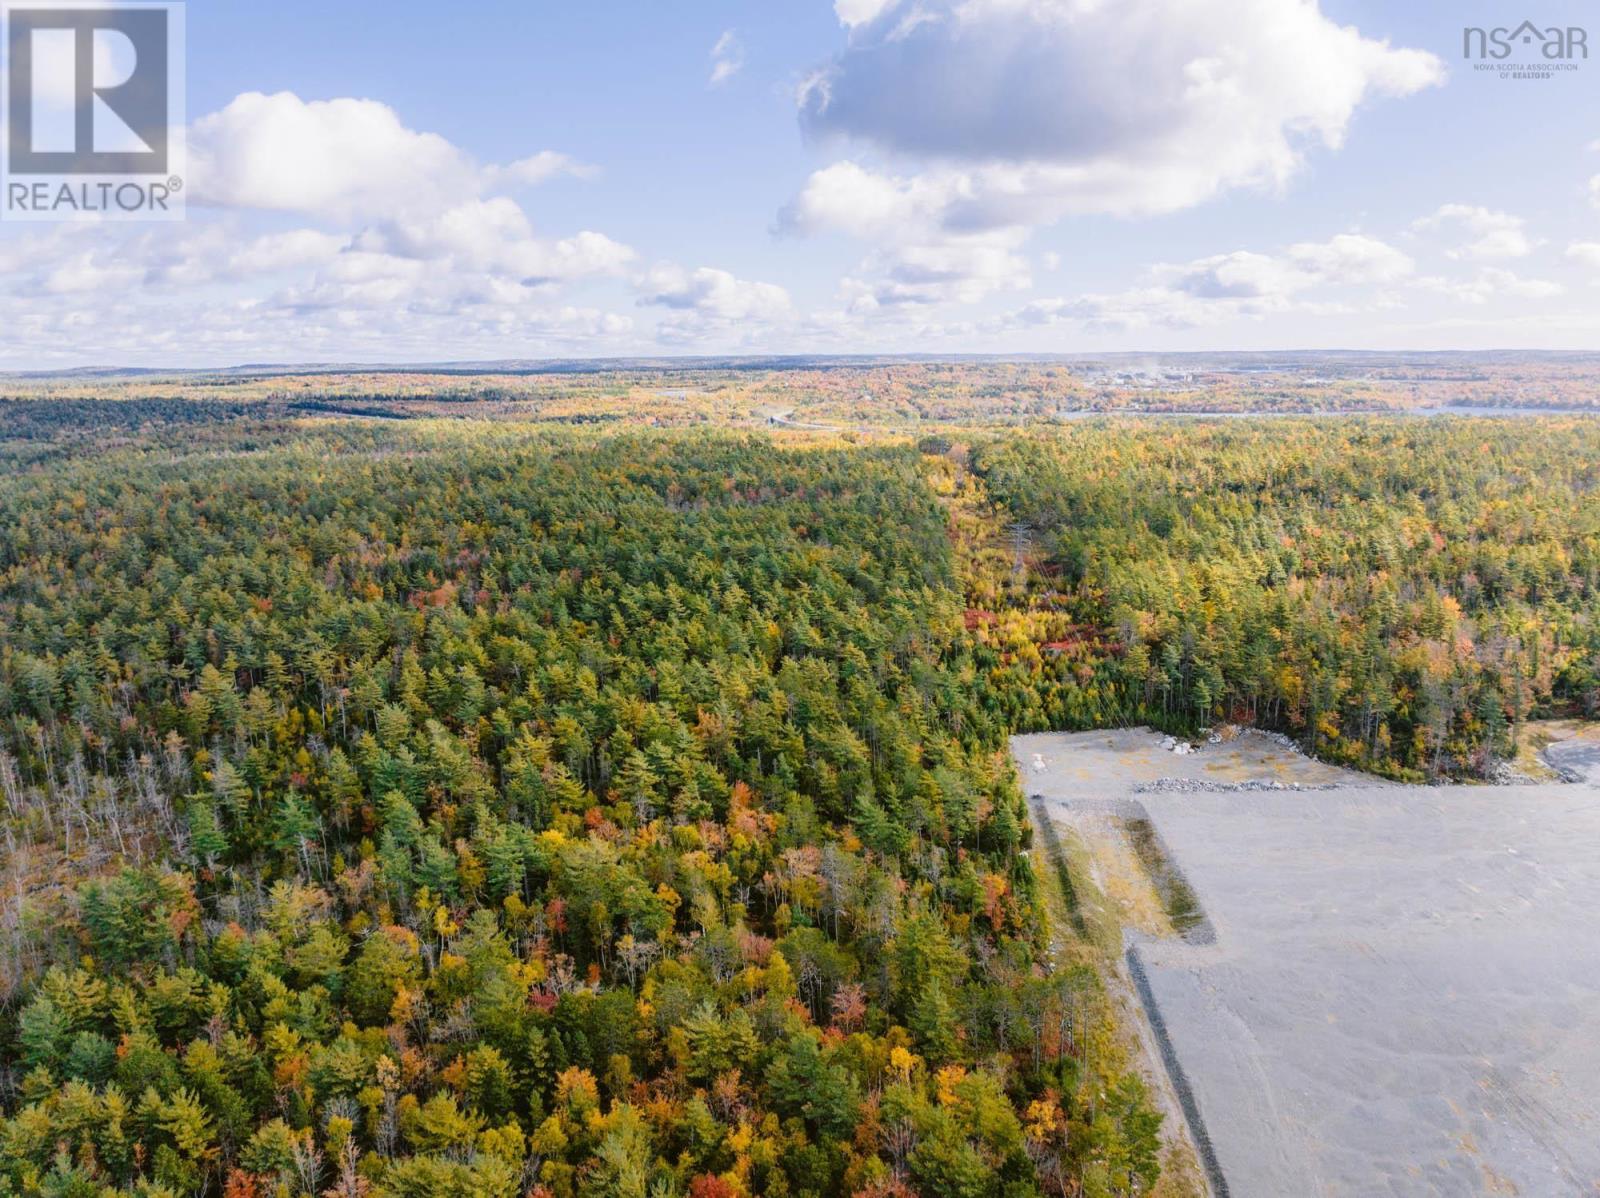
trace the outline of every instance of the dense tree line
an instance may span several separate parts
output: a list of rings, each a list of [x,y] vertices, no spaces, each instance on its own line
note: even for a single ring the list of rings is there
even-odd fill
[[[1018,727],[1080,726],[1146,720],[1177,729],[1230,719],[1288,731],[1321,756],[1410,779],[1485,774],[1512,752],[1512,729],[1531,715],[1596,715],[1600,699],[1600,425],[1583,420],[1365,420],[1089,425],[1058,433],[1015,436],[977,446],[972,462],[1001,518],[1020,530],[1038,567],[1011,606],[980,630],[1002,717]]]
[[[1093,971],[1053,962],[1021,795],[1004,749],[1008,716],[964,626],[945,513],[910,447],[784,449],[756,437],[612,435],[375,421],[112,448],[19,467],[0,482],[0,766],[10,864],[0,1039],[0,1191],[30,1195],[628,1196],[1137,1194],[1155,1181],[1157,1120],[1121,1057]]]

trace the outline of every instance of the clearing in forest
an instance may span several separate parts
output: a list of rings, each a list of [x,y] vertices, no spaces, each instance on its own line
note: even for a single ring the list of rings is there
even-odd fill
[[[1127,957],[1168,1055],[1166,1063],[1220,1185],[1230,1195],[1577,1194],[1600,1185],[1600,932],[1591,915],[1600,896],[1600,791],[1585,784],[1412,787],[1388,785],[1306,760],[1257,733],[1178,754],[1157,733],[1135,731],[1016,737],[1012,745],[1029,795],[1088,845],[1095,879],[1124,919]],[[1173,881],[1196,910],[1174,912]]]

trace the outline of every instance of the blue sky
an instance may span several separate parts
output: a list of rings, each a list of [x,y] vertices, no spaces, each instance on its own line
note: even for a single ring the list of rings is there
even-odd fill
[[[1072,352],[1220,348],[1594,347],[1600,327],[1600,58],[1551,80],[1502,79],[1461,59],[1463,25],[1585,25],[1590,5],[1321,0],[881,0],[449,5],[279,2],[191,4],[186,12],[191,204],[185,223],[0,227],[0,369],[92,363],[215,365],[246,361],[432,361],[464,358],[751,352]]]

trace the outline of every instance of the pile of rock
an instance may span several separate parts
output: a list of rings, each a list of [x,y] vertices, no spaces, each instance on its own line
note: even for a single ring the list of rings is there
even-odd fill
[[[1494,764],[1487,781],[1494,785],[1537,785],[1553,779],[1535,777],[1516,769],[1512,763],[1505,761],[1499,761]],[[1569,784],[1582,782],[1586,780],[1582,773],[1551,764],[1551,768],[1555,776],[1553,780]]]
[[[1316,791],[1337,789],[1337,784],[1304,784],[1296,782],[1287,783],[1274,780],[1248,780],[1236,782],[1225,782],[1202,779],[1166,777],[1150,782],[1138,784],[1133,787],[1134,793],[1151,792],[1170,792],[1189,793],[1212,792],[1283,791]]]
[[[1299,754],[1303,751],[1298,742],[1285,734],[1258,730],[1257,734],[1265,738],[1274,744],[1288,751]]]

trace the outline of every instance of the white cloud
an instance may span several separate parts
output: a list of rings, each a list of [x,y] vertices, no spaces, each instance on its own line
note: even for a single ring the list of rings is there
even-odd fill
[[[15,296],[62,295],[93,292],[146,291],[242,282],[277,275],[333,260],[349,242],[346,236],[308,229],[253,235],[231,222],[154,229],[99,223],[60,225],[0,243],[0,268],[5,274],[4,294]]]
[[[269,274],[332,260],[348,243],[346,236],[309,229],[298,229],[249,239],[228,254],[226,274],[238,278]]]
[[[951,197],[948,187],[919,178],[903,179],[871,171],[852,161],[841,161],[813,173],[795,199],[780,212],[779,227],[785,230],[808,234],[834,229],[862,237],[875,237],[903,230],[909,224],[932,228],[937,226],[939,215]]]
[[[484,166],[440,135],[413,130],[386,104],[370,99],[341,98],[307,101],[290,92],[240,94],[224,108],[195,122],[189,132],[190,176],[198,203],[222,207],[290,212],[339,221],[435,211],[498,187],[537,184],[561,174],[585,176],[594,169],[553,151],[544,151],[509,164]]]
[[[1415,265],[1409,256],[1380,240],[1361,234],[1348,233],[1337,235],[1324,243],[1300,243],[1290,246],[1287,253],[1289,259],[1318,282],[1337,284],[1393,283],[1411,274]]]
[[[745,349],[767,349],[772,335],[795,328],[795,311],[788,292],[774,283],[755,282],[709,266],[691,270],[672,262],[660,262],[633,280],[640,307],[660,307],[668,312],[654,327],[654,340],[671,345],[695,345],[712,341]]]
[[[128,287],[140,279],[142,273],[136,264],[120,261],[116,257],[98,255],[90,250],[66,256],[55,262],[40,280],[40,288],[45,294],[58,295],[103,293]]]
[[[1374,96],[1407,94],[1441,81],[1442,65],[1431,54],[1391,47],[1326,19],[1312,0],[1150,0],[1132,7],[1087,0],[836,0],[835,12],[848,31],[847,47],[803,84],[798,97],[802,127],[814,137],[847,139],[863,149],[814,172],[778,217],[779,230],[806,235],[836,231],[872,241],[875,248],[843,285],[856,308],[981,299],[997,291],[1030,284],[1021,250],[1031,230],[1071,214],[1151,215],[1187,208],[1235,187],[1284,185],[1299,167],[1308,146],[1340,146],[1357,107]],[[1212,264],[1218,273],[1192,287],[1284,293],[1302,276],[1321,281],[1334,270],[1406,273],[1410,260],[1385,246],[1388,258],[1362,263],[1375,244],[1350,234],[1319,251],[1349,260],[1252,262],[1248,257]]]
[[[1533,251],[1537,243],[1527,235],[1523,219],[1504,212],[1483,207],[1453,203],[1442,206],[1431,215],[1413,222],[1412,229],[1416,231],[1456,231],[1466,235],[1467,240],[1446,251],[1450,258],[1473,260],[1489,260],[1524,257]]]
[[[1418,286],[1463,302],[1476,305],[1503,298],[1528,299],[1541,299],[1554,297],[1565,292],[1561,284],[1547,280],[1524,278],[1507,269],[1496,267],[1484,267],[1468,279],[1450,279],[1431,276],[1417,280]]]
[[[840,136],[929,166],[915,186],[891,178],[882,182],[904,201],[935,200],[934,216],[949,228],[1045,223],[1069,212],[1156,213],[1183,209],[1236,186],[1282,186],[1300,165],[1306,145],[1341,145],[1356,107],[1371,97],[1405,95],[1441,81],[1444,69],[1433,55],[1373,40],[1327,19],[1310,0],[1153,0],[1133,6],[1066,0],[840,0],[835,10],[850,29],[848,46],[804,84],[799,97],[802,125],[814,137]]]
[[[790,314],[792,302],[784,288],[769,283],[741,280],[725,270],[705,267],[690,271],[674,263],[659,263],[638,282],[641,304],[661,306],[719,321],[780,319]]]
[[[585,231],[568,238],[552,240],[537,237],[523,209],[507,197],[468,201],[424,218],[403,218],[372,227],[356,243],[361,250],[423,261],[444,263],[456,269],[483,272],[512,278],[533,285],[619,271],[634,257],[633,250],[597,232]]]
[[[566,175],[587,176],[593,168],[548,150],[505,165],[484,166],[440,136],[409,129],[389,106],[368,99],[303,100],[289,93],[247,93],[193,126],[191,182],[199,199],[183,226],[139,226],[101,222],[37,228],[0,238],[0,314],[26,299],[26,317],[6,324],[38,354],[76,360],[171,361],[309,358],[327,349],[340,358],[363,350],[373,357],[453,357],[621,345],[634,321],[569,294],[590,280],[620,279],[635,256],[631,248],[591,229],[557,237],[537,230],[522,206],[502,192]],[[127,299],[115,331],[82,319],[83,296]],[[298,213],[311,227],[289,227],[268,213]]]
[[[477,168],[467,155],[441,136],[407,129],[392,108],[377,101],[347,98],[308,102],[287,91],[271,95],[252,92],[240,95],[221,110],[196,121],[190,132],[191,175],[201,202],[231,207],[263,209],[340,217],[432,207],[477,191]]]
[[[1195,261],[1181,267],[1160,268],[1160,273],[1171,275],[1173,288],[1201,299],[1248,299],[1285,295],[1310,285],[1308,276],[1286,260],[1251,251],[1237,251]]]
[[[1344,311],[1347,305],[1313,297],[1316,292],[1336,288],[1386,286],[1406,280],[1415,268],[1410,258],[1382,241],[1364,234],[1344,233],[1323,242],[1300,242],[1274,253],[1240,250],[1177,264],[1159,264],[1149,269],[1147,281],[1124,291],[1037,300],[1001,317],[992,327],[1003,331],[1073,322],[1090,332],[1123,332],[1154,328],[1189,329],[1295,311],[1325,313]]]
[[[0,243],[0,267],[5,268],[8,295],[56,295],[124,291],[147,297],[162,292],[198,293],[208,286],[288,279],[271,301],[292,309],[375,308],[386,304],[445,307],[450,303],[501,302],[517,307],[548,302],[549,289],[583,278],[620,275],[634,255],[630,248],[590,230],[556,240],[537,236],[522,209],[509,198],[468,201],[435,214],[380,222],[352,235],[305,228],[251,235],[235,217],[159,230],[107,224],[65,226]]]
[[[546,150],[505,165],[492,165],[483,169],[482,178],[487,185],[496,186],[500,184],[534,186],[564,175],[580,178],[592,178],[597,172],[593,166],[575,160],[566,154]]]
[[[1071,299],[1059,298],[1036,300],[989,323],[988,328],[996,332],[1070,324],[1092,333],[1136,332],[1153,328],[1191,329],[1242,317],[1263,315],[1265,309],[1259,301],[1207,301],[1163,286],[1136,288],[1114,294],[1091,293]]]
[[[634,280],[639,305],[666,308],[667,314],[657,322],[654,331],[656,341],[673,345],[697,344],[712,340],[745,348],[762,347],[773,332],[792,328],[795,314],[787,290],[774,284],[741,279],[725,270],[707,267],[690,270],[671,262],[660,262]]]
[[[1013,234],[991,234],[962,238],[952,238],[886,247],[873,253],[862,264],[862,272],[873,277],[869,280],[845,279],[844,289],[858,311],[905,304],[973,303],[999,290],[1027,288],[1032,283],[1026,258],[1015,251],[1021,236]]]
[[[961,231],[942,223],[938,214],[949,209],[953,195],[926,177],[892,178],[866,171],[847,161],[816,172],[780,217],[780,229],[811,233],[831,228],[876,241],[879,246],[843,284],[856,312],[905,303],[974,302],[997,291],[1027,287],[1031,282],[1026,261],[1019,252],[1029,232],[1022,225]],[[1415,269],[1409,256],[1374,237],[1346,232],[1321,243],[1299,242],[1274,255],[1242,251],[1196,260],[1186,265],[1156,268],[1161,286],[1202,299],[1244,299],[1285,296],[1318,285],[1396,283]]]
[[[949,201],[949,193],[937,183],[918,177],[903,179],[873,173],[848,160],[815,172],[795,200],[780,213],[779,230],[806,234],[834,229],[875,242],[877,248],[858,266],[857,276],[845,279],[844,290],[857,311],[897,305],[976,301],[998,290],[1029,286],[1027,261],[1018,252],[1028,233],[1021,227],[954,229],[944,226],[940,214]]]
[[[1196,260],[1181,266],[1158,266],[1153,273],[1176,290],[1201,299],[1237,300],[1283,298],[1316,286],[1393,283],[1409,275],[1415,266],[1408,256],[1381,241],[1361,234],[1346,233],[1325,241],[1295,243],[1276,255],[1243,250]]]
[[[1569,245],[1566,250],[1567,257],[1583,266],[1596,270],[1600,270],[1600,242],[1576,242]]]
[[[872,22],[883,12],[896,4],[899,0],[835,0],[834,8],[836,15],[842,24],[852,28]]]
[[[743,68],[745,54],[743,44],[732,29],[723,32],[715,43],[711,52],[712,70],[709,79],[709,86],[718,86],[730,79]]]
[[[295,307],[278,298],[205,299],[174,291],[161,298],[146,296],[114,322],[85,311],[81,303],[46,307],[32,301],[19,313],[0,295],[0,314],[19,335],[0,345],[0,361],[10,366],[104,364],[222,364],[249,361],[436,361],[453,358],[492,358],[527,354],[624,352],[634,348],[630,318],[585,305],[522,303],[510,305],[489,302],[443,306],[401,301],[368,307]]]
[[[1483,266],[1468,278],[1418,277],[1411,257],[1367,234],[1345,233],[1321,242],[1298,242],[1272,253],[1241,250],[1177,264],[1151,266],[1143,281],[1127,290],[1034,300],[983,325],[990,334],[1068,325],[1096,335],[1207,328],[1297,313],[1306,316],[1345,316],[1407,306],[1405,297],[1425,293],[1476,306],[1498,299],[1539,300],[1563,294],[1561,284],[1548,280],[1523,277],[1501,267]],[[1579,243],[1569,248],[1569,256],[1600,268],[1600,243]]]

